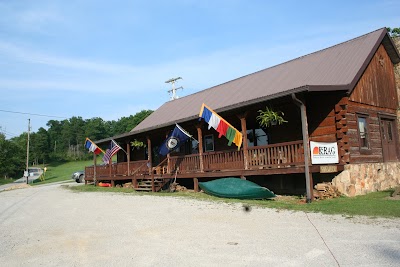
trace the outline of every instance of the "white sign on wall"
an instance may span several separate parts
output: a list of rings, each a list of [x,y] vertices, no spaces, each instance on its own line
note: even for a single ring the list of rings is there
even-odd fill
[[[339,163],[338,149],[337,142],[318,142],[310,141],[311,159],[311,163],[314,164],[332,164]]]

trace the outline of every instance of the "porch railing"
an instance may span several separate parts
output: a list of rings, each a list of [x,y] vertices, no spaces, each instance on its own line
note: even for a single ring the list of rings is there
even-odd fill
[[[129,175],[128,172],[128,162],[123,162],[111,165],[111,176],[114,177],[120,176],[137,175],[148,174],[149,171],[146,160],[140,161],[133,161],[129,163]],[[96,178],[110,177],[110,165],[96,165]],[[94,178],[94,166],[85,167],[85,177],[90,178]]]
[[[294,141],[292,142],[283,143],[261,146],[248,148],[248,165],[250,169],[260,168],[287,167],[304,164],[304,158],[303,141]]]
[[[179,173],[191,173],[205,171],[245,170],[244,155],[243,150],[232,150],[228,151],[209,152],[203,154],[203,171],[200,167],[200,155],[196,154],[181,156],[171,157],[167,160],[153,168],[154,174],[174,174],[177,169]],[[300,165],[304,165],[303,141],[294,141],[292,142],[282,143],[248,148],[247,153],[248,169],[280,168]],[[132,176],[139,176],[145,174],[149,174],[149,170],[146,159],[141,161],[132,161],[129,165],[129,174],[128,171],[128,163],[124,162],[112,165],[111,173],[111,177]],[[109,165],[101,165],[96,167],[96,176],[99,178],[110,176],[110,172]],[[85,176],[89,178],[93,178],[93,166],[85,168]]]
[[[179,169],[179,173],[186,173],[202,171],[200,169],[200,161],[199,154],[190,154],[192,155],[188,155],[177,157],[170,157],[168,164],[167,162],[168,168],[168,173],[175,173],[175,171]]]
[[[203,155],[204,171],[225,170],[231,170],[244,169],[244,163],[243,150],[238,151],[234,150],[232,151],[210,152]]]

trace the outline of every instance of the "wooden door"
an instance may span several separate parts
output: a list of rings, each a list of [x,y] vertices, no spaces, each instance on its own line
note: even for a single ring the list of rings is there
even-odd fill
[[[380,119],[381,128],[382,142],[383,158],[385,162],[390,161],[395,161],[398,159],[397,150],[397,132],[396,128],[395,119],[383,118]]]

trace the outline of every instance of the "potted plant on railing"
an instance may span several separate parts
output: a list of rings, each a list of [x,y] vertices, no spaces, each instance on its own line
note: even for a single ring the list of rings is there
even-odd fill
[[[268,127],[279,124],[280,126],[283,122],[284,123],[288,122],[283,118],[284,114],[282,111],[275,111],[268,107],[267,106],[265,110],[258,110],[259,114],[256,118],[261,126]]]

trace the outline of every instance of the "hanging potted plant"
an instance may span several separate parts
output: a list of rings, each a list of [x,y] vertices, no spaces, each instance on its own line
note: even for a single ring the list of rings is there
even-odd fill
[[[140,149],[140,148],[145,146],[143,142],[137,140],[137,139],[133,139],[135,140],[131,142],[131,145],[133,149],[136,148],[136,149]]]
[[[284,123],[288,122],[283,118],[284,114],[282,111],[275,111],[268,107],[267,106],[265,110],[258,110],[259,114],[256,118],[261,126],[268,127],[279,124],[280,126],[283,122]]]

